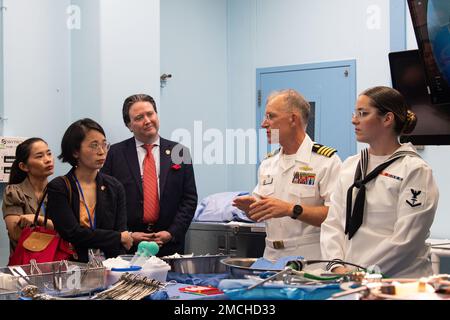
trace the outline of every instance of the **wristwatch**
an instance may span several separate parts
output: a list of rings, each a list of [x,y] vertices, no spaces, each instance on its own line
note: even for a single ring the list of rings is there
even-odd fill
[[[294,205],[291,218],[295,220],[297,220],[297,218],[301,215],[303,211],[303,207],[302,206],[297,204],[298,205]]]

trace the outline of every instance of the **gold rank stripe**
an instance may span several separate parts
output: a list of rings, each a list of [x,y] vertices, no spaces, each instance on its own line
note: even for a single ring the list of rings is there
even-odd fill
[[[336,149],[330,148],[329,147],[330,151],[328,151],[326,155],[327,157],[331,157],[334,152],[336,152]]]
[[[332,153],[336,151],[335,149],[329,147],[323,146],[318,149],[317,153],[325,156],[330,157]]]

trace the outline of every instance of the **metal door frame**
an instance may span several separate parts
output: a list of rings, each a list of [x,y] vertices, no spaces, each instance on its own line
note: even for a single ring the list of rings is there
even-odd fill
[[[264,74],[284,72],[300,71],[321,69],[334,68],[346,67],[349,69],[350,91],[350,96],[356,100],[356,59],[351,59],[347,60],[342,60],[322,62],[293,65],[271,67],[257,68],[256,71],[256,100],[255,104],[256,116],[256,128],[260,128],[262,120],[260,109],[265,106],[265,101],[262,101],[261,84],[261,76]],[[257,149],[257,155],[260,155],[259,142],[258,140]],[[356,153],[356,141],[354,148]]]

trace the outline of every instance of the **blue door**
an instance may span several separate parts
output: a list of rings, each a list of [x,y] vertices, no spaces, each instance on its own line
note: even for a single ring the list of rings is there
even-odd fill
[[[342,160],[356,153],[356,141],[353,127],[351,123],[351,115],[354,108],[356,93],[355,60],[288,66],[257,69],[257,88],[258,92],[257,105],[257,127],[260,127],[265,111],[265,101],[272,91],[291,88],[299,91],[311,104],[311,115],[307,131],[313,141],[338,149],[338,154]],[[266,141],[259,141],[258,146],[267,146],[266,136],[259,136]],[[273,150],[276,146],[268,146],[267,151]],[[263,154],[258,149],[258,155]]]

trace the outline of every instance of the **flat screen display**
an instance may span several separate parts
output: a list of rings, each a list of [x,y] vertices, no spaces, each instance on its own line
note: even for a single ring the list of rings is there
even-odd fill
[[[410,134],[401,136],[401,142],[411,142],[417,145],[450,145],[450,104],[432,104],[430,95],[428,94],[426,77],[421,57],[418,50],[410,50],[406,51],[389,53],[389,58],[392,82],[393,87],[403,94],[413,112],[417,115],[418,121],[414,131]]]
[[[413,25],[420,53],[425,69],[428,88],[431,98],[431,102],[435,104],[450,103],[450,0],[408,0]]]

